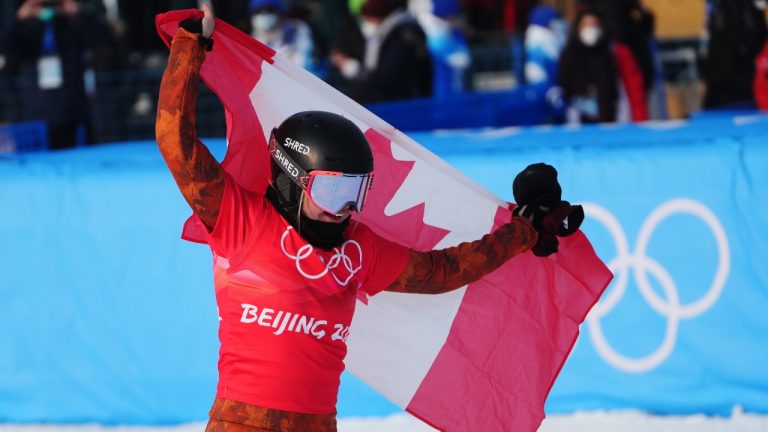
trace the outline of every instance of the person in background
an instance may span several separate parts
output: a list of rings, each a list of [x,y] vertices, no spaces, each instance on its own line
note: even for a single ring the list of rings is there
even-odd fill
[[[425,0],[411,3],[411,8],[414,12],[427,37],[427,43],[433,62],[433,95],[437,98],[463,92],[465,88],[465,73],[471,64],[471,57],[466,39],[458,23],[460,16],[459,0]]]
[[[115,22],[123,36],[125,64],[127,68],[157,70],[163,70],[166,58],[164,54],[165,46],[156,35],[154,16],[171,9],[197,8],[197,0],[156,0],[152,1],[120,0],[108,0],[104,2],[107,7],[108,14]]]
[[[532,11],[526,31],[524,40],[525,60],[524,74],[525,82],[530,85],[542,85],[548,87],[545,96],[547,115],[550,122],[557,123],[563,123],[565,119],[565,104],[561,88],[557,84],[558,62],[567,38],[567,25],[558,11],[550,6],[538,6]]]
[[[703,63],[703,73],[706,85],[705,108],[712,108],[744,103],[753,100],[753,85],[755,74],[755,61],[765,42],[768,33],[765,20],[765,1],[745,0],[707,0],[709,8],[707,30],[709,35],[708,54]]]
[[[527,84],[540,84],[545,83],[552,84],[556,83],[558,61],[567,37],[565,23],[557,10],[547,6],[538,6],[533,10],[529,19],[529,25],[526,30],[524,43],[526,56],[525,71],[525,79]]]
[[[315,74],[321,74],[321,63],[314,55],[315,48],[310,27],[300,20],[286,17],[287,7],[283,0],[251,0],[249,4],[249,10],[251,17],[252,36],[256,39],[285,56],[301,67]]]
[[[656,80],[655,62],[652,47],[655,25],[655,18],[652,12],[645,8],[641,0],[582,0],[582,5],[595,9],[601,12],[605,20],[606,31],[618,42],[629,48],[642,72],[645,89],[647,93],[651,91]]]
[[[2,37],[6,61],[5,73],[19,78],[18,106],[21,120],[43,120],[47,123],[49,147],[53,149],[70,148],[86,142],[90,133],[90,110],[88,96],[86,92],[86,74],[90,66],[88,60],[95,49],[105,46],[111,39],[111,32],[104,18],[73,0],[26,0],[17,11],[16,17]]]
[[[642,73],[630,50],[626,46],[612,41],[605,31],[604,22],[599,13],[594,9],[586,8],[580,11],[573,26],[559,64],[557,81],[563,92],[568,108],[567,114],[569,123],[597,123],[623,121],[648,121],[648,110]]]
[[[763,111],[768,111],[768,42],[766,42],[763,50],[757,58],[755,63],[756,71],[754,83],[754,90],[755,100],[758,108]]]
[[[329,53],[328,57],[338,54],[346,58],[355,59],[348,63],[350,67],[357,68],[363,63],[366,42],[359,25],[357,16],[353,14],[350,4],[344,1],[334,0],[320,0],[318,23],[322,35]],[[345,76],[350,76],[349,71],[342,71],[335,67],[329,67],[327,73],[324,78],[326,82],[343,93],[348,95],[352,94],[351,83]]]
[[[498,42],[506,39],[512,34],[522,34],[528,25],[527,21],[531,11],[539,1],[535,0],[461,0],[462,9],[466,15],[468,25],[472,34],[472,42]]]
[[[405,0],[367,0],[361,11],[361,29],[366,41],[364,59],[362,63],[339,52],[331,53],[331,62],[351,83],[351,97],[361,103],[368,103],[426,97],[432,96],[432,63],[427,45],[426,35],[414,16],[408,12]]]

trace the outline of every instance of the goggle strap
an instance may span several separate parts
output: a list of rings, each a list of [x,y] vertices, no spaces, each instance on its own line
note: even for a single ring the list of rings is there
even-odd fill
[[[293,182],[295,183],[303,189],[306,189],[309,178],[309,174],[287,154],[282,146],[277,141],[273,130],[270,139],[268,149],[272,158],[282,171],[289,175]]]

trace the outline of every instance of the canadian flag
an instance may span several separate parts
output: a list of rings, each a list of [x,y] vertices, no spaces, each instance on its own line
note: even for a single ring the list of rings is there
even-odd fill
[[[396,404],[436,428],[451,431],[535,431],[544,417],[544,400],[578,336],[578,327],[612,278],[611,273],[599,259],[585,236],[581,232],[562,240],[559,253],[543,259],[527,253],[513,259],[483,279],[441,296],[382,293],[357,304],[345,362],[348,369]],[[226,110],[228,150],[222,166],[244,187],[263,192],[269,172],[267,141],[270,130],[296,111],[317,110],[336,112],[355,122],[366,134],[374,153],[376,180],[360,219],[382,236],[421,251],[442,248],[479,238],[511,218],[508,205],[390,125],[312,75],[289,62],[269,48],[222,21],[215,22],[214,49],[208,54],[201,73],[204,81],[218,96]],[[197,10],[183,10],[159,15],[156,20],[160,36],[169,45],[180,21],[203,16]],[[186,223],[183,238],[203,242],[200,223],[193,217]]]

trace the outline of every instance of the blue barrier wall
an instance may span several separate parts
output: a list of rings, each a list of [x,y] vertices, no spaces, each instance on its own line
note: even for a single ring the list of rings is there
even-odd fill
[[[546,100],[546,93],[549,87],[545,85],[534,85],[530,86],[520,86],[511,90],[461,93],[432,98],[406,100],[367,105],[368,109],[392,125],[403,131],[428,131],[445,129],[520,126],[529,126],[547,123],[553,113]]]
[[[636,126],[518,129],[412,134],[418,141],[503,198],[511,201],[511,180],[530,162],[545,161],[558,167],[567,199],[585,203],[588,215],[584,228],[601,256],[615,271],[616,279],[582,330],[582,335],[548,399],[548,413],[585,409],[637,408],[663,413],[727,414],[735,403],[750,411],[768,413],[768,227],[768,116],[708,117],[691,122]],[[0,157],[0,317],[0,422],[82,422],[164,424],[205,419],[214,394],[217,348],[216,317],[208,248],[177,240],[181,225],[189,212],[152,142],[118,144],[63,152]],[[384,415],[398,410],[351,376],[344,375],[339,404],[340,415]],[[220,156],[224,149],[222,140],[206,140]]]

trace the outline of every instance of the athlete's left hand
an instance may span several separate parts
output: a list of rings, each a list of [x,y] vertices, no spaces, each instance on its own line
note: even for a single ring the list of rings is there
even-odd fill
[[[557,252],[559,244],[557,237],[563,237],[571,235],[578,230],[584,218],[583,208],[578,205],[572,205],[568,202],[561,199],[562,190],[557,178],[557,172],[554,167],[540,162],[529,166],[515,177],[513,184],[513,192],[518,206],[514,209],[513,214],[527,218],[532,222],[539,235],[538,243],[531,249],[536,256],[547,256]]]
[[[537,256],[543,257],[548,256],[558,251],[559,243],[558,236],[563,237],[571,235],[577,231],[584,217],[583,208],[579,205],[572,206],[566,201],[560,201],[562,202],[553,208],[545,207],[537,204],[529,205],[518,205],[513,211],[513,215],[526,218],[531,221],[539,237],[537,242],[531,250]]]

